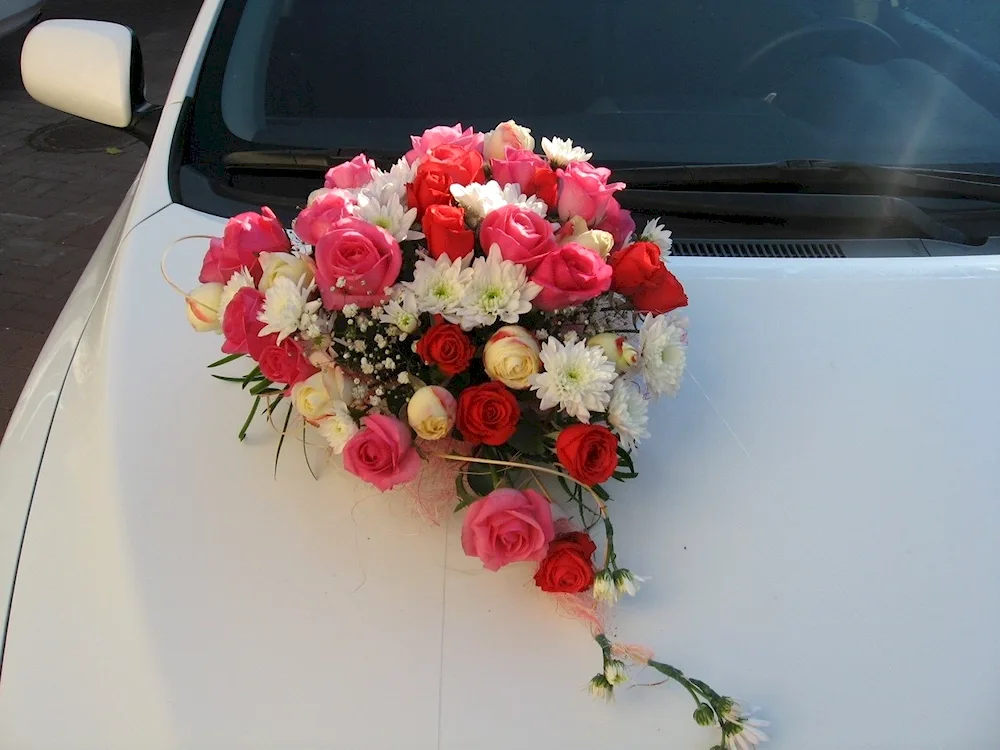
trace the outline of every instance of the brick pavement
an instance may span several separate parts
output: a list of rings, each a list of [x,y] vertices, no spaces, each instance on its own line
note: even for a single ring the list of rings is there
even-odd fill
[[[109,129],[106,145],[120,148],[121,153],[109,154],[99,144],[96,151],[77,153],[38,151],[28,141],[39,128],[74,119],[32,101],[21,85],[18,58],[24,32],[0,40],[0,435],[4,431],[24,383],[51,328],[146,156],[146,147]],[[87,18],[125,23],[137,31],[142,48],[147,79],[147,97],[162,102],[201,0],[49,0],[42,18]]]

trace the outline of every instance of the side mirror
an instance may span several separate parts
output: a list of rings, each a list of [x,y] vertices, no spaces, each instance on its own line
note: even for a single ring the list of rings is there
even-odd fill
[[[48,20],[34,27],[26,37],[21,54],[21,74],[26,91],[40,103],[82,118],[127,131],[148,145],[155,132],[161,108],[145,101],[145,86],[142,59],[137,38],[131,29],[113,23],[83,20]]]

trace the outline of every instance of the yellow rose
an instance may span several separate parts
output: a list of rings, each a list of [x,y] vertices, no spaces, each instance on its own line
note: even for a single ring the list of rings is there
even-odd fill
[[[624,373],[637,363],[639,358],[638,351],[629,343],[625,337],[610,333],[603,333],[591,337],[587,343],[588,347],[596,347],[602,349],[609,360],[615,364],[616,370],[620,373]]]
[[[448,390],[439,386],[425,386],[418,389],[411,398],[407,406],[407,418],[410,425],[419,437],[426,440],[437,440],[447,437],[455,423],[457,404],[456,400]]]
[[[483,154],[488,164],[490,159],[496,159],[501,160],[505,158],[505,150],[507,146],[517,149],[521,149],[530,151],[534,149],[535,142],[529,129],[519,125],[511,119],[497,125],[495,129],[485,134]]]
[[[224,285],[217,283],[203,284],[187,295],[187,319],[197,332],[220,331],[221,327],[219,312],[221,308],[221,297]]]
[[[258,289],[264,293],[274,282],[277,277],[283,276],[297,283],[301,278],[306,277],[304,282],[307,286],[313,279],[313,270],[310,264],[303,258],[287,253],[274,253],[262,252],[259,257],[263,273]]]
[[[606,259],[610,253],[614,245],[614,236],[608,232],[600,230],[589,230],[575,237],[570,240],[597,253],[602,257]]]
[[[540,347],[534,336],[522,327],[510,325],[500,328],[491,337],[485,346],[483,357],[484,365],[488,376],[514,390],[522,390],[530,387],[530,378],[541,370]]]
[[[343,376],[339,369],[334,368],[317,373],[293,386],[291,392],[291,398],[296,409],[307,421],[315,423],[325,417],[335,413],[337,405],[343,405]]]

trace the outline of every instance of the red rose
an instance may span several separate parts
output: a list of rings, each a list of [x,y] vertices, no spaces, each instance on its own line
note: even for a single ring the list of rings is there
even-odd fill
[[[417,207],[419,219],[430,205],[448,205],[452,203],[451,184],[467,185],[473,182],[485,182],[485,174],[483,168],[483,157],[477,151],[470,151],[452,144],[446,144],[432,149],[418,167],[413,182],[407,185],[407,202],[410,207]]]
[[[225,340],[221,350],[227,354],[245,353],[258,362],[265,341],[258,334],[266,325],[257,319],[264,306],[264,294],[251,287],[244,287],[237,292],[226,307],[223,317],[222,330]]]
[[[636,242],[611,255],[610,262],[613,270],[612,288],[630,299],[635,308],[640,311],[661,314],[688,305],[688,299],[681,284],[672,273],[667,270],[662,258],[660,249],[656,244],[649,242]]]
[[[467,388],[458,397],[456,424],[464,439],[469,442],[498,446],[507,442],[514,434],[522,412],[513,393],[499,382],[491,382],[486,384]]]
[[[537,586],[544,591],[552,593],[581,593],[588,590],[594,582],[594,572],[592,557],[596,550],[596,545],[585,532],[573,532],[561,535],[551,542],[546,556],[539,565],[534,577]]]
[[[458,325],[441,322],[432,326],[417,342],[416,351],[426,364],[435,365],[447,375],[456,375],[466,370],[475,353],[475,349],[468,337]]]
[[[589,487],[609,480],[619,464],[618,445],[618,438],[602,425],[582,424],[574,424],[562,430],[556,439],[556,452],[560,463],[573,478]]]
[[[553,169],[547,165],[536,169],[526,194],[536,196],[546,204],[550,210],[556,207],[558,200],[558,177]]]
[[[306,358],[298,342],[290,337],[284,339],[281,343],[277,343],[277,335],[273,334],[262,339],[265,343],[258,361],[261,372],[267,379],[275,383],[282,383],[290,387],[306,379],[319,371]]]
[[[425,212],[421,224],[422,230],[426,236],[428,248],[431,256],[436,259],[445,254],[453,260],[458,260],[472,252],[475,245],[475,233],[465,225],[465,214],[463,209],[454,205],[429,205]]]

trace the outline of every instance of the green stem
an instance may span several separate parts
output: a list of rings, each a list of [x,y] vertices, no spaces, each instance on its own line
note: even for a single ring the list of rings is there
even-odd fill
[[[249,413],[239,433],[239,440],[242,441],[245,439],[246,435],[253,418],[256,414],[257,408],[261,400],[261,396],[257,396]]]

